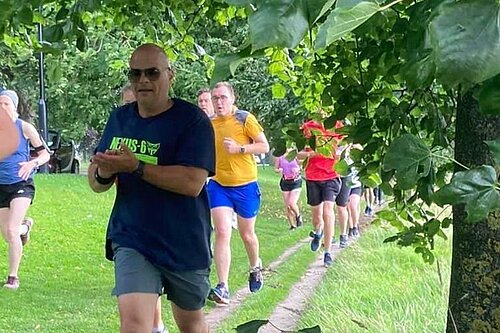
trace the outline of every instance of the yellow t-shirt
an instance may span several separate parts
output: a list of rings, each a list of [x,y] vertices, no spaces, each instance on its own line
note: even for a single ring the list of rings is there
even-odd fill
[[[216,173],[213,179],[223,186],[237,186],[244,185],[257,180],[257,166],[253,154],[231,154],[226,151],[223,146],[224,137],[229,137],[236,141],[239,145],[251,144],[257,136],[264,131],[254,116],[247,111],[237,110],[232,114],[224,117],[218,116],[211,121],[215,132],[216,160]]]

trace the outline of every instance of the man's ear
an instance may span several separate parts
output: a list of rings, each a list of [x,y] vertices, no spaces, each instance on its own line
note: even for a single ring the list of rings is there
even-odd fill
[[[175,77],[175,75],[176,73],[174,68],[170,67],[169,67],[167,71],[169,76],[170,81],[173,81]]]

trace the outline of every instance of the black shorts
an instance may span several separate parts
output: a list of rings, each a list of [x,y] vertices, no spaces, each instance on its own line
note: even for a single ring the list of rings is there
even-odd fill
[[[357,186],[359,187],[351,188],[350,192],[350,196],[355,195],[361,196],[362,192],[362,188],[361,186]]]
[[[351,180],[350,177],[342,177],[341,180],[342,183],[340,191],[337,196],[335,201],[337,205],[338,206],[342,207],[346,207],[348,203],[351,189],[350,184]]]
[[[307,201],[308,205],[312,206],[316,206],[320,204],[325,201],[329,201],[334,202],[341,189],[341,182],[340,178],[335,178],[335,179],[323,181],[314,181],[306,180],[307,197]]]
[[[294,190],[301,189],[302,185],[302,179],[300,178],[296,179],[286,180],[283,178],[281,178],[280,183],[280,187],[281,191],[286,192],[292,191]]]
[[[27,180],[12,184],[0,184],[0,208],[10,208],[10,203],[13,199],[22,197],[29,198],[33,201],[35,193],[35,189],[34,184],[32,178]]]

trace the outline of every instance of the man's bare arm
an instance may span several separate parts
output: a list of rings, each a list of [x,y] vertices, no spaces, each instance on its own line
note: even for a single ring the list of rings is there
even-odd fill
[[[13,121],[9,116],[4,110],[0,110],[0,160],[8,156],[14,152],[17,147],[19,143],[19,135],[17,130]]]
[[[162,189],[188,196],[197,197],[202,189],[208,176],[208,171],[201,168],[179,165],[159,166],[157,165],[145,164],[143,171],[142,179],[147,182]],[[105,184],[98,183],[98,178],[110,179],[114,175],[121,172],[132,173],[138,168],[139,162],[133,153],[129,150],[127,146],[122,144],[119,150],[113,151],[107,151],[103,153],[98,153],[93,157],[88,177],[91,188],[96,192],[102,192],[108,190],[113,183]],[[99,177],[95,177],[96,169]]]
[[[262,131],[257,137],[253,138],[254,143],[243,145],[245,152],[245,153],[252,154],[257,154],[268,153],[269,151],[269,144],[267,139],[264,133]]]

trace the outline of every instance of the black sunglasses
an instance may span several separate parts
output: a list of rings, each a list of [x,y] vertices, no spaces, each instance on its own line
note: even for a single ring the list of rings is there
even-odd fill
[[[128,74],[129,81],[134,83],[139,81],[143,73],[149,81],[157,81],[160,77],[160,75],[163,70],[154,67],[152,68],[148,68],[143,70],[139,69],[135,69],[133,68],[129,69]]]

